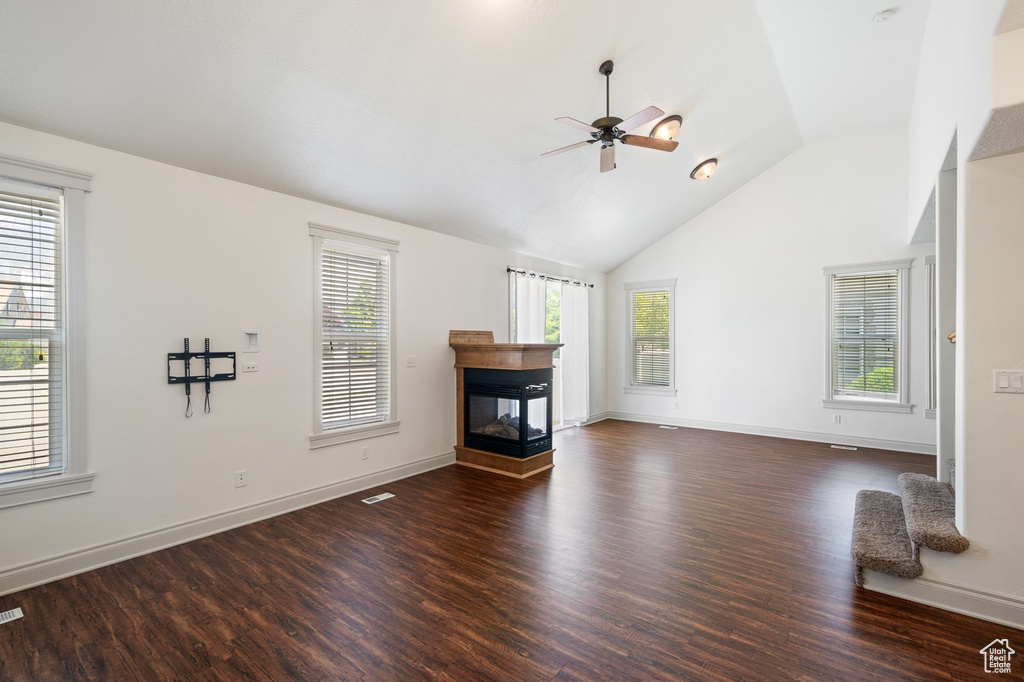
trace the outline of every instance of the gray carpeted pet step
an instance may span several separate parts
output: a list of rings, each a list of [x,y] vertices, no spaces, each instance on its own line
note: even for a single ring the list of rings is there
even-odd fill
[[[852,555],[856,565],[856,584],[863,587],[862,569],[866,568],[904,578],[916,578],[922,574],[923,568],[919,560],[917,549],[908,535],[900,497],[888,492],[872,490],[862,490],[857,493],[852,545]]]
[[[919,545],[938,551],[960,553],[969,548],[969,541],[960,534],[955,525],[955,501],[953,487],[925,474],[905,473],[898,477],[904,514],[910,538]]]

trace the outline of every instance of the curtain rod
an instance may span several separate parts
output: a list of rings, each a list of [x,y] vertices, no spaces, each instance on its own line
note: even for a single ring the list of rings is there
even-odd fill
[[[566,284],[594,288],[594,284],[568,278],[547,275],[542,273],[515,268],[508,266],[506,272],[510,274],[513,273],[523,276],[528,276],[550,281],[557,281]]]

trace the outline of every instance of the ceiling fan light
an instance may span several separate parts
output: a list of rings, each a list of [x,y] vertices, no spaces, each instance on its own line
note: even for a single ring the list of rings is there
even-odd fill
[[[690,175],[691,178],[697,180],[705,180],[710,178],[716,170],[718,161],[717,158],[712,158],[704,161],[697,165],[693,170]]]
[[[666,140],[674,140],[678,134],[682,121],[681,115],[671,115],[661,120],[652,130],[648,137]]]

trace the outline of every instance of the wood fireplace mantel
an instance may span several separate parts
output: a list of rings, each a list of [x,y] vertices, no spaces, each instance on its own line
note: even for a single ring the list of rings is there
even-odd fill
[[[491,332],[452,330],[449,337],[449,344],[456,352],[455,368],[507,369],[514,370],[543,369],[553,367],[553,353],[564,344],[529,344],[495,343]]]
[[[457,375],[457,443],[455,447],[457,463],[462,465],[518,478],[525,478],[553,467],[553,449],[522,459],[471,448],[465,446],[465,388],[464,369],[524,370],[553,369],[553,353],[564,344],[529,344],[495,343],[492,331],[450,330],[449,344],[456,352],[455,366]]]

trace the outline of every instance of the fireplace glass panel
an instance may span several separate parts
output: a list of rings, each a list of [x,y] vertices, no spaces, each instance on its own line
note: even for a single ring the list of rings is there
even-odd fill
[[[505,398],[471,395],[469,401],[469,412],[468,416],[470,431],[474,433],[518,441],[520,437],[519,430],[519,401]]]
[[[547,418],[548,414],[548,397],[545,396],[529,399],[527,407],[528,411],[528,427],[527,438],[531,439],[543,437],[549,434],[549,427]]]

